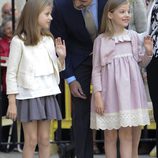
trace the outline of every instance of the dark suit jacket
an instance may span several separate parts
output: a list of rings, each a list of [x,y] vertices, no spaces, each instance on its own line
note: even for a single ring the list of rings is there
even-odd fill
[[[65,40],[66,44],[67,51],[66,64],[66,69],[64,72],[64,78],[67,78],[74,75],[74,69],[86,59],[92,51],[93,47],[93,43],[87,30],[85,26],[85,24],[82,13],[81,11],[77,10],[73,7],[73,3],[72,0],[54,0],[54,5],[52,15],[53,19],[51,25],[51,31],[53,34],[55,38],[60,37]],[[98,26],[100,26],[102,15],[103,9],[105,4],[107,0],[98,0]]]

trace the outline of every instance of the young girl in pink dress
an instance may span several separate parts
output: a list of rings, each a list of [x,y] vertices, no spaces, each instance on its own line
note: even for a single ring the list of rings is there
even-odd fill
[[[150,36],[144,38],[144,48],[142,51],[138,35],[135,31],[129,31],[125,29],[128,26],[130,18],[129,7],[129,2],[126,0],[109,0],[105,6],[102,20],[101,29],[101,33],[96,39],[94,43],[93,54],[93,63],[92,80],[93,88],[91,110],[91,128],[104,130],[104,138],[106,158],[116,158],[117,153],[116,148],[117,137],[119,137],[120,143],[120,152],[121,158],[138,158],[137,149],[138,151],[138,141],[135,140],[136,133],[140,130],[140,125],[148,125],[150,122],[148,112],[147,101],[143,82],[139,66],[146,66],[150,62],[152,55],[153,42]]]

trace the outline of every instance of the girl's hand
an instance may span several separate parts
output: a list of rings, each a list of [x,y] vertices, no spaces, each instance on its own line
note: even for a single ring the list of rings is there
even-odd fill
[[[9,104],[6,116],[8,117],[6,118],[12,119],[14,122],[16,120],[17,114],[17,109],[16,104],[11,104],[13,105]]]
[[[66,55],[66,50],[65,41],[64,40],[62,41],[60,37],[56,38],[55,41],[56,51],[59,57],[59,58],[64,59],[65,59]]]
[[[17,111],[16,102],[15,95],[9,95],[9,97],[8,95],[9,103],[6,116],[8,117],[6,118],[13,119],[11,120],[15,121],[17,116]]]
[[[95,104],[96,112],[101,115],[103,115],[105,111],[104,104],[102,97],[101,92],[96,92],[94,98],[95,96],[94,101],[95,99]]]
[[[149,36],[144,37],[144,46],[146,50],[146,53],[148,56],[152,56],[153,52],[153,41],[152,37],[148,35]]]

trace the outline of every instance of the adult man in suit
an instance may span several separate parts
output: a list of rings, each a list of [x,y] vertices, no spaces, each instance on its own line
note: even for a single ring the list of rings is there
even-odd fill
[[[67,49],[66,65],[66,69],[63,74],[69,85],[72,96],[72,124],[74,143],[75,147],[75,151],[77,158],[93,158],[92,136],[92,132],[89,127],[90,127],[90,88],[92,65],[92,57],[91,53],[93,48],[93,41],[96,36],[100,26],[104,6],[107,0],[54,0],[54,5],[52,15],[53,18],[51,26],[51,31],[55,37],[55,38],[59,36],[65,40]],[[88,9],[90,13],[91,17],[90,19],[87,18],[87,14],[86,9]],[[95,27],[96,29],[96,34],[95,31]],[[91,26],[88,25],[91,24]]]

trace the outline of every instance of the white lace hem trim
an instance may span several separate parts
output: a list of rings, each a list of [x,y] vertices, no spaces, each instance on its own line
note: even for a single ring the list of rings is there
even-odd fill
[[[117,113],[106,113],[102,115],[100,115],[94,112],[91,112],[91,122],[90,127],[93,129],[103,129],[101,130],[109,129],[107,130],[115,129],[119,129],[121,127],[126,127],[130,126],[130,127],[134,126],[138,126],[142,125],[142,126],[151,124],[150,123],[149,114],[149,110],[147,109],[139,109],[135,110],[129,111],[124,111]]]

